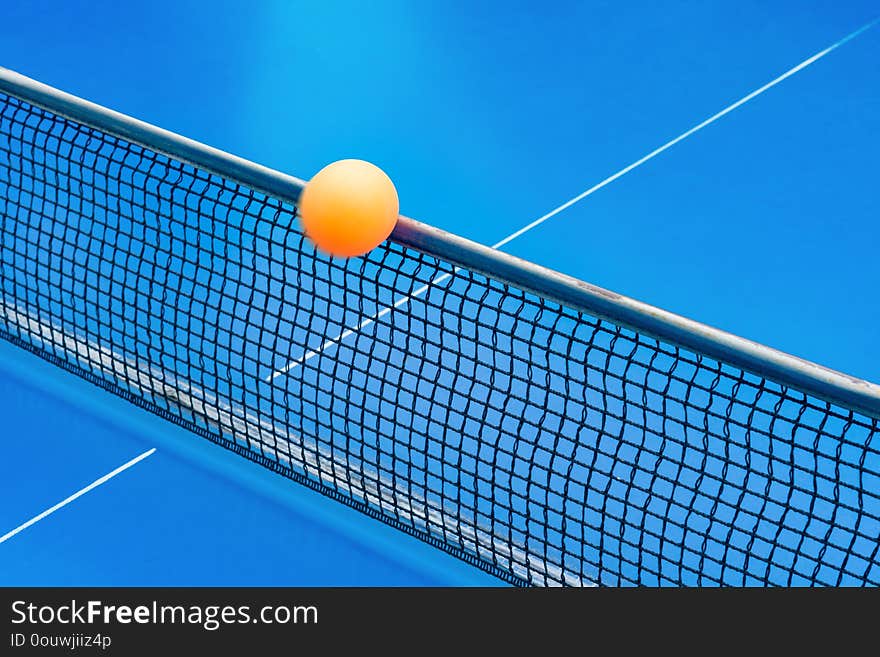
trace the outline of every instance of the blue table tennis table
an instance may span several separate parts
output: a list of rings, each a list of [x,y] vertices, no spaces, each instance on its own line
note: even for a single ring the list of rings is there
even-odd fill
[[[83,306],[66,298],[81,280],[79,271],[64,271],[64,286],[38,268],[26,279],[29,250],[9,239],[17,232],[63,263],[76,263],[76,244],[25,212],[43,192],[27,182],[13,212],[0,206],[19,228],[6,228],[3,311],[13,341],[0,341],[0,401],[5,425],[0,462],[0,585],[461,585],[639,583],[878,583],[880,568],[870,539],[878,533],[877,386],[877,364],[860,356],[878,319],[876,305],[855,303],[877,285],[877,260],[870,261],[871,209],[852,195],[839,203],[861,239],[829,244],[850,287],[835,309],[850,332],[833,340],[820,339],[829,327],[806,310],[808,286],[793,286],[786,308],[816,320],[810,330],[782,337],[771,315],[747,312],[713,292],[714,278],[671,287],[657,272],[656,254],[630,236],[631,256],[595,244],[627,237],[595,219],[522,246],[518,255],[588,278],[574,243],[587,242],[592,264],[617,273],[623,287],[657,296],[694,317],[717,320],[768,342],[855,374],[850,377],[525,263],[405,219],[391,244],[362,269],[313,261],[263,220],[294,205],[296,179],[175,136],[83,104],[4,71],[7,133],[16,162],[0,162],[0,172],[56,167],[46,135],[64,141],[63,120],[72,120],[74,165],[89,169],[90,135],[108,155],[100,175],[112,179],[114,148],[125,152],[118,163],[163,184],[187,182],[178,202],[187,217],[218,218],[197,199],[219,174],[229,180],[229,208],[255,219],[252,235],[223,235],[226,244],[244,245],[229,261],[267,257],[250,270],[281,281],[308,270],[317,282],[298,286],[329,305],[293,320],[269,290],[255,302],[244,271],[228,271],[212,259],[226,247],[211,245],[190,263],[243,282],[241,290],[212,298],[220,312],[231,298],[239,315],[249,309],[239,345],[233,328],[223,333],[225,354],[195,344],[205,330],[171,320],[146,340],[137,332],[116,337],[108,318],[85,311],[93,306],[127,322],[126,300],[111,289],[82,292]],[[340,396],[395,381],[378,363],[382,359],[400,369],[393,424],[411,439],[446,425],[443,448],[411,442],[404,458],[376,420],[376,452],[369,454],[371,419],[359,418],[353,428],[332,408]],[[294,417],[306,433],[329,429],[335,438],[300,462],[321,470],[319,479],[299,483],[270,470],[281,459],[277,428],[260,422]],[[680,238],[710,272],[713,252],[754,264],[786,249],[755,244],[755,261],[742,253],[744,229],[692,219]],[[857,30],[866,18],[854,10],[834,19],[849,26],[802,53],[864,64],[877,49],[877,30]],[[367,487],[363,509],[326,496],[351,494],[350,461],[319,461],[335,450],[363,459],[393,478],[416,476],[426,490]],[[491,244],[514,228],[496,216],[476,224],[446,202],[424,203],[453,229]],[[103,201],[93,196],[61,224],[105,241]],[[803,77],[816,59],[792,60],[788,51],[759,83]],[[65,353],[95,379],[112,370],[116,395],[35,352]],[[296,371],[298,361],[367,317],[369,326]],[[641,201],[659,190],[650,182],[616,202],[634,216],[649,214]],[[498,429],[491,456],[473,441],[477,420]],[[792,107],[774,100],[749,121],[776,124]],[[158,395],[168,387],[177,395],[148,410],[124,397]],[[863,184],[866,167],[855,165],[828,184]],[[839,131],[860,136],[862,158],[873,133],[855,120]],[[492,189],[532,188],[510,168]],[[595,178],[603,190],[634,169],[613,167]],[[760,274],[744,264],[739,272],[744,291],[760,289]],[[29,156],[22,125],[41,136],[42,155]],[[190,299],[199,294],[172,280],[165,273],[152,279]],[[596,451],[587,461],[564,443],[573,434]],[[211,302],[187,309],[188,320],[210,323]],[[235,434],[224,449],[190,430],[223,433]],[[783,225],[768,227],[765,241],[781,245],[791,232]],[[674,159],[673,178],[709,168]],[[146,278],[125,289],[162,301]],[[777,300],[771,287],[751,301],[766,312]],[[132,241],[106,260],[127,268]],[[162,215],[162,191],[157,192],[140,210]],[[243,434],[265,431],[277,442],[241,443]],[[194,363],[204,392],[181,383]],[[721,104],[705,115],[719,121],[740,105]],[[632,219],[645,242],[668,239]],[[542,225],[574,203],[535,213]],[[141,232],[139,242],[163,252],[161,238]],[[456,368],[464,374],[469,391],[456,399]],[[853,84],[852,117],[868,96]],[[750,198],[756,205],[773,196],[770,182]],[[409,330],[417,346],[402,348],[393,337]],[[204,247],[181,226],[179,237],[197,252]],[[243,399],[244,415],[214,398]],[[167,350],[166,339],[187,344],[188,355]],[[270,252],[273,244],[298,255],[291,262]],[[843,74],[825,70],[824,84],[831,90]],[[494,354],[516,353],[515,342],[524,356],[508,364]],[[430,380],[445,391],[433,398],[421,388]],[[830,304],[838,297],[820,289],[833,275],[813,284]],[[460,197],[479,208],[478,192],[471,188]],[[473,143],[468,155],[475,160],[490,146]],[[585,363],[584,372],[567,369],[565,358]],[[793,191],[806,183],[796,177],[780,183]],[[804,261],[796,275],[807,281],[813,267]],[[416,299],[382,315],[402,295]],[[80,191],[69,188],[62,204],[70,207]],[[715,247],[697,254],[702,233]],[[303,389],[315,394],[304,402],[290,396]],[[197,415],[189,429],[173,420]],[[374,410],[369,399],[356,399],[367,414]],[[39,307],[52,296],[64,308]],[[857,274],[847,272],[853,261],[865,263]],[[677,146],[675,137],[650,157]],[[694,275],[678,262],[669,271]],[[615,207],[594,197],[604,214]],[[324,389],[317,371],[334,381]],[[135,368],[147,378],[132,384]],[[353,362],[367,356],[363,372]]]

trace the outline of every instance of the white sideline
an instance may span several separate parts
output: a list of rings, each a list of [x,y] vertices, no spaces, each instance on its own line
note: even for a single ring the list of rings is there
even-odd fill
[[[156,448],[152,448],[103,476],[51,507],[26,522],[0,537],[0,544],[10,539],[24,530],[40,521],[94,489],[102,485],[119,474],[128,469],[155,453]]]

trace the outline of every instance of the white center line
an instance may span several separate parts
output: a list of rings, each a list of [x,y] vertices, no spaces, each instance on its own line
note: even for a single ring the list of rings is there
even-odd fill
[[[96,480],[55,505],[47,509],[11,531],[0,537],[0,544],[1,544],[43,519],[82,496],[105,483],[119,474],[135,465],[153,454],[157,449],[152,448]]]
[[[767,83],[758,88],[618,171],[492,245],[492,249],[499,249],[519,237],[570,207],[574,205],[706,127],[824,57],[880,22],[878,17],[829,46],[801,62]],[[424,294],[434,285],[450,278],[452,274],[446,273],[438,277],[369,317],[354,327],[348,328],[335,337],[327,340],[319,348],[307,352],[299,358],[290,362],[264,379],[269,384],[276,378],[286,373],[365,328],[393,310]]]

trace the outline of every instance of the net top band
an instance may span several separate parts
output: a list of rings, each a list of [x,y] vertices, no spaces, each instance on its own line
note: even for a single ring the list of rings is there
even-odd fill
[[[791,355],[601,288],[405,217],[401,217],[391,237],[393,241],[555,301],[569,307],[722,362],[880,420],[880,386]],[[305,184],[303,180],[222,151],[64,92],[0,66],[0,91],[78,122],[130,141],[295,205]]]

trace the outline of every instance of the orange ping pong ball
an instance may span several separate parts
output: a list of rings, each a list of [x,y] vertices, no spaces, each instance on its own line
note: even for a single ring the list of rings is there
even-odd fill
[[[333,256],[342,257],[360,256],[372,250],[390,235],[398,219],[399,205],[397,193],[392,181],[381,169],[366,161],[355,159],[346,159],[332,163],[321,170],[308,182],[300,196],[298,207],[305,233],[318,249]]]

